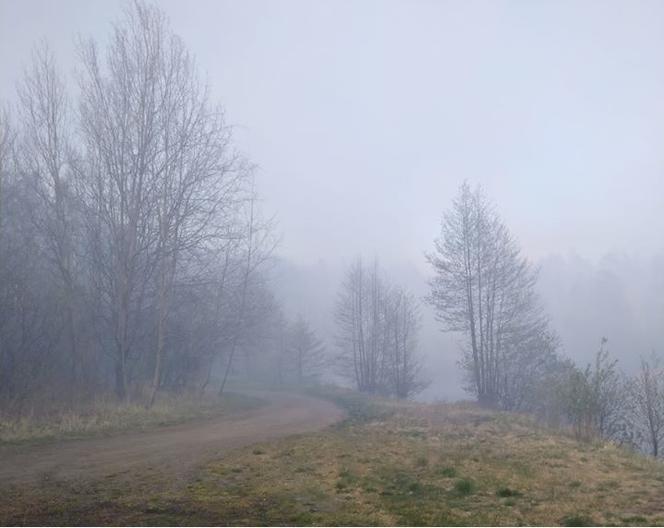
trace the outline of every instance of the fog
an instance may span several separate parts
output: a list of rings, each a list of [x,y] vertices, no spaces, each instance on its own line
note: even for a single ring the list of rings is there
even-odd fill
[[[424,298],[432,272],[424,257],[439,233],[441,218],[463,181],[481,185],[529,259],[541,268],[538,289],[564,354],[582,364],[592,360],[603,336],[625,370],[635,369],[640,355],[663,348],[664,230],[664,62],[664,5],[660,2],[329,2],[183,1],[163,0],[158,3],[191,52],[234,129],[234,143],[257,165],[256,184],[266,216],[275,215],[280,240],[271,274],[275,291],[290,317],[304,313],[330,350],[335,347],[334,303],[346,269],[359,254],[367,261],[377,258],[392,280]],[[0,1],[0,100],[16,101],[15,89],[35,43],[45,37],[67,76],[76,70],[75,35],[93,35],[103,43],[123,4],[98,0]],[[426,399],[463,398],[457,337],[441,332],[431,307],[423,303],[420,348],[430,386],[419,397]]]

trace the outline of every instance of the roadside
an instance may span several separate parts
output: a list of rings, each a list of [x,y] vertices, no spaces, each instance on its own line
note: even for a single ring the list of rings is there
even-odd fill
[[[92,402],[75,409],[38,414],[34,413],[20,418],[0,417],[0,449],[7,445],[40,443],[111,435],[120,433],[150,430],[157,427],[174,425],[196,420],[213,418],[231,413],[242,412],[258,407],[264,403],[260,398],[237,392],[229,392],[220,397],[208,394],[202,397],[180,395],[160,394],[156,404],[149,409],[138,403],[119,403],[114,399]]]
[[[143,467],[158,467],[161,471],[181,473],[208,456],[217,456],[230,449],[258,441],[322,428],[341,419],[342,413],[330,402],[303,395],[262,391],[247,393],[250,398],[263,400],[264,404],[211,419],[201,419],[173,426],[166,426],[142,432],[134,432],[107,437],[55,442],[39,445],[3,446],[0,450],[2,461],[0,468],[0,485],[37,482],[45,479],[54,480],[106,477]]]
[[[318,397],[276,393],[266,395],[271,404],[236,420],[219,421],[207,440],[196,440],[200,431],[189,427],[184,442],[163,443],[141,448],[142,457],[154,449],[162,454],[114,472],[112,465],[77,474],[70,471],[41,475],[41,480],[0,488],[0,516],[4,524],[196,525],[664,525],[664,465],[609,444],[580,443],[566,436],[542,428],[525,416],[490,411],[471,404],[429,405],[367,398],[348,391],[317,390]],[[91,465],[105,456],[97,452],[83,452]],[[99,443],[99,450],[111,449],[111,445]],[[329,400],[345,408],[345,416]],[[199,454],[187,462],[189,452]],[[128,437],[134,445],[138,436]]]
[[[266,401],[265,405],[215,419],[159,428],[148,432],[117,435],[109,438],[94,438],[27,446],[4,446],[0,452],[0,525],[96,525],[162,523],[168,522],[161,511],[152,510],[151,503],[164,501],[179,511],[176,501],[197,478],[199,471],[212,461],[222,460],[231,450],[261,441],[271,441],[284,436],[315,431],[342,420],[345,414],[331,402],[309,396],[279,392],[253,391],[246,395]]]

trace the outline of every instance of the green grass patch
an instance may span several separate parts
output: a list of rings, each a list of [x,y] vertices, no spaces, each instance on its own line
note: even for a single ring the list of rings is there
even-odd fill
[[[596,523],[589,516],[576,514],[564,517],[560,523],[564,526],[573,527],[577,527],[594,526]]]
[[[453,478],[457,476],[457,472],[455,468],[453,467],[448,466],[444,466],[437,469],[437,473],[441,476],[447,478]]]
[[[470,479],[465,478],[457,480],[454,484],[454,489],[457,494],[462,495],[469,495],[475,492],[476,487],[475,483]]]

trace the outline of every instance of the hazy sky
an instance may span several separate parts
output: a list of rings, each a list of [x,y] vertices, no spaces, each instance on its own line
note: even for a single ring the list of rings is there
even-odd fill
[[[548,255],[573,253],[594,260],[610,251],[648,258],[664,248],[664,2],[612,1],[428,1],[274,1],[164,0],[159,2],[206,74],[214,94],[224,105],[241,149],[260,166],[258,182],[268,210],[277,213],[283,238],[280,254],[299,265],[346,262],[357,253],[380,256],[387,265],[429,273],[422,257],[438,230],[439,217],[464,179],[483,184],[530,257],[538,260]],[[22,1],[0,0],[0,99],[13,98],[14,85],[36,39],[47,37],[67,73],[74,71],[74,35],[92,35],[103,40],[123,3],[97,0]]]
[[[664,2],[524,2],[464,2],[180,1],[159,1],[207,76],[214,93],[225,105],[229,121],[238,126],[238,144],[261,166],[260,185],[270,210],[277,211],[284,237],[282,254],[298,259],[335,258],[360,251],[418,261],[436,233],[439,215],[462,179],[483,183],[531,256],[572,250],[594,257],[610,250],[646,252],[662,244],[664,187]],[[0,1],[0,97],[9,98],[34,41],[46,36],[67,72],[74,68],[74,35],[106,36],[123,3],[97,0]]]

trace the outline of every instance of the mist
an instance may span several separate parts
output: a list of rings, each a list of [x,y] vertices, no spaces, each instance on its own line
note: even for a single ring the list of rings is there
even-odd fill
[[[436,3],[377,2],[324,4],[305,2],[196,2],[191,5],[168,1],[159,3],[195,56],[215,96],[222,101],[240,148],[259,166],[256,178],[265,209],[276,216],[281,242],[277,252],[283,266],[300,272],[278,287],[290,312],[314,310],[319,328],[329,340],[334,333],[330,319],[335,287],[346,264],[356,256],[378,257],[392,275],[423,297],[429,272],[422,256],[437,233],[441,214],[460,183],[466,179],[484,186],[529,257],[542,266],[541,293],[570,358],[589,359],[603,334],[609,338],[611,350],[631,368],[642,354],[661,347],[661,270],[664,188],[660,142],[664,134],[664,72],[660,55],[664,9],[657,2],[597,2],[524,5],[510,2]],[[34,43],[45,36],[66,72],[75,70],[74,36],[107,33],[108,23],[121,12],[121,5],[104,2],[36,2],[0,4],[0,61],[3,65],[0,96],[10,100]],[[421,346],[436,381],[428,391],[429,397],[455,398],[461,394],[453,340],[438,332],[427,308]]]
[[[194,1],[0,0],[0,443],[133,429],[237,412],[266,419],[239,440],[233,427],[196,430],[194,452],[210,449],[219,433],[229,447],[272,439],[269,419],[299,410],[276,436],[313,432],[343,420],[384,424],[380,413],[357,419],[355,397],[421,404],[424,415],[452,417],[457,402],[475,401],[478,413],[519,412],[582,443],[596,440],[659,457],[664,438],[664,285],[664,3],[652,1],[468,2],[198,0]],[[435,519],[397,518],[403,524],[431,524]],[[21,464],[14,460],[6,478],[19,479]]]

